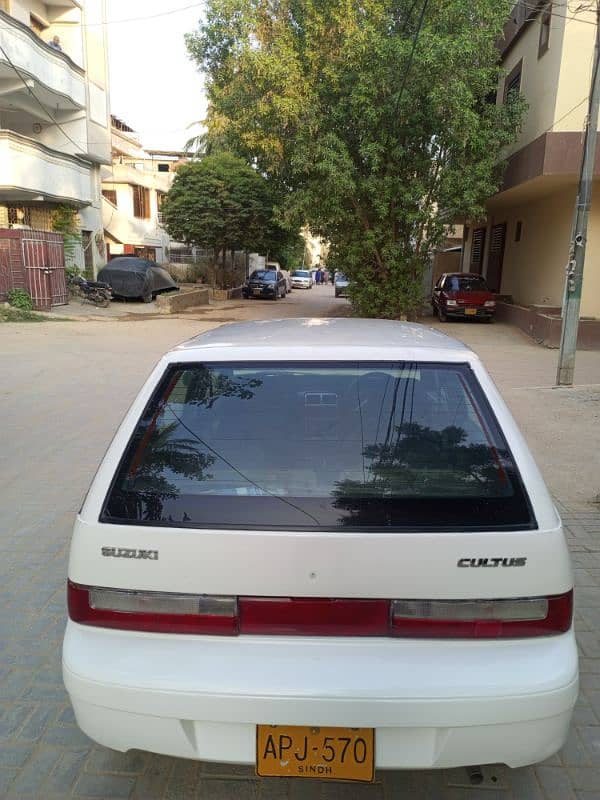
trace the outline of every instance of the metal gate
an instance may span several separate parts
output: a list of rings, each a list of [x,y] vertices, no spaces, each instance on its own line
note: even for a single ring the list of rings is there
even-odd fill
[[[66,304],[68,297],[64,264],[64,246],[62,234],[52,232],[25,230],[21,241],[27,284],[34,303],[34,307],[40,310],[49,310],[52,306]]]
[[[49,310],[54,305],[66,304],[68,299],[64,262],[64,246],[62,233],[24,229],[0,229],[0,296],[5,296],[7,291],[12,288],[25,288],[30,293],[35,310]]]

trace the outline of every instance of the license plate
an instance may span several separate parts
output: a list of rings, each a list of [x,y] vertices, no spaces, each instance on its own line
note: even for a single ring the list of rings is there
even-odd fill
[[[257,725],[257,751],[256,772],[259,777],[281,776],[368,782],[374,781],[374,728],[311,727],[278,725]]]
[[[256,295],[261,295],[262,291],[262,290],[258,288],[254,288],[253,290],[253,294]]]
[[[465,315],[476,315],[477,313],[477,309],[473,308],[466,308],[464,311]]]

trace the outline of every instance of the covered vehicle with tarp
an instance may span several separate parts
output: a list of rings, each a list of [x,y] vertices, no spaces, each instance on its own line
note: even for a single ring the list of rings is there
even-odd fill
[[[179,286],[165,269],[154,262],[146,259],[126,256],[114,258],[101,269],[98,275],[98,280],[108,283],[113,288],[113,296],[124,298],[140,298],[145,302],[150,302],[157,294],[167,291],[179,290]]]

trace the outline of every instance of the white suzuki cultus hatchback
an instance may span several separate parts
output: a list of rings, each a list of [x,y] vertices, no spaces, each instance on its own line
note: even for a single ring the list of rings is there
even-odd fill
[[[573,578],[560,520],[538,470],[510,414],[477,356],[461,343],[422,326],[386,321],[339,319],[300,319],[226,325],[181,345],[162,358],[126,416],[101,465],[76,522],[69,565],[67,626],[63,655],[64,678],[80,728],[93,739],[116,750],[140,749],[201,760],[254,764],[258,774],[371,781],[376,768],[434,768],[502,762],[515,767],[546,759],[563,745],[578,691],[577,653],[572,623]]]

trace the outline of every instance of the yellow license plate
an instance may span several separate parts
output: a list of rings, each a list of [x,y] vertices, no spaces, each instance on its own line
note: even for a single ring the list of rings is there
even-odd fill
[[[466,308],[464,311],[465,315],[476,315],[477,313],[477,309],[471,308]]]
[[[256,772],[260,777],[281,776],[371,782],[374,777],[374,728],[313,727],[278,725],[257,725],[257,751]]]

